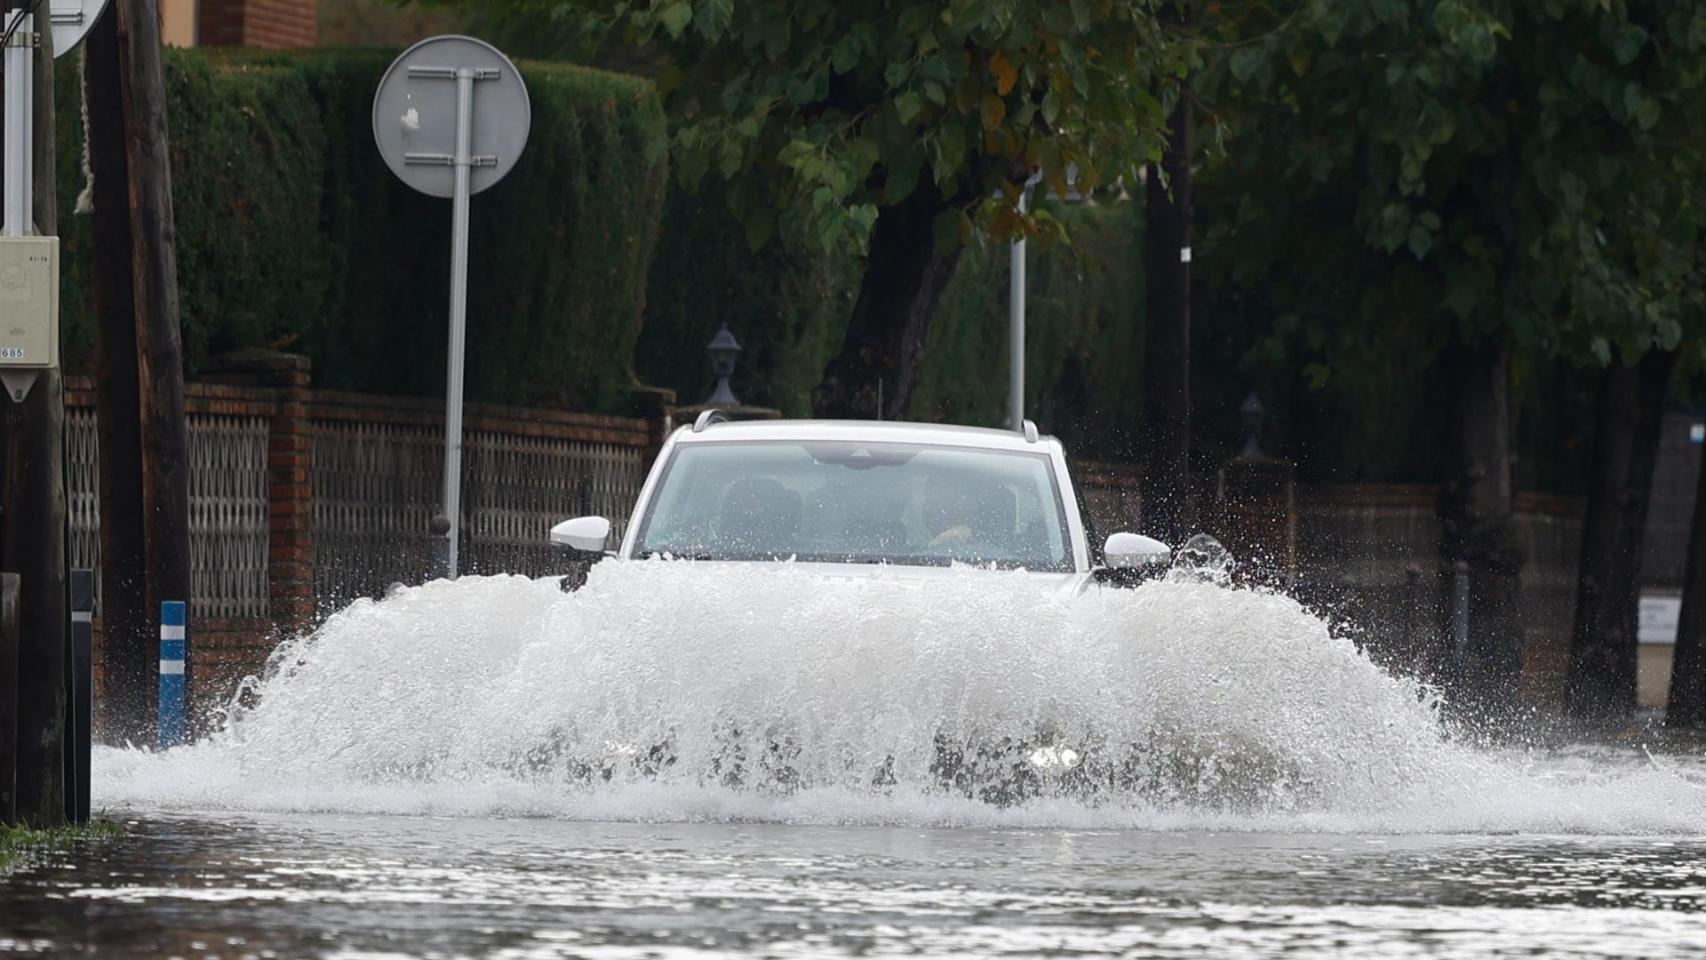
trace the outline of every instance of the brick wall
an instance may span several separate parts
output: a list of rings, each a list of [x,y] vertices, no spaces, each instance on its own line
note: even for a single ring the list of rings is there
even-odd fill
[[[315,0],[200,0],[197,17],[198,41],[203,46],[238,46],[268,49],[276,49],[314,46],[317,42],[317,5]]]
[[[204,381],[185,385],[185,406],[193,434],[199,424],[256,424],[242,429],[264,431],[264,463],[259,448],[252,459],[235,458],[228,449],[238,438],[215,431],[192,443],[192,494],[196,448],[208,455],[210,442],[228,453],[206,457],[217,468],[264,474],[265,513],[249,520],[218,513],[217,504],[192,496],[192,527],[242,525],[257,565],[264,565],[264,582],[243,595],[254,616],[229,616],[192,609],[189,632],[193,670],[190,705],[196,722],[203,729],[230,700],[244,677],[261,673],[279,641],[312,626],[316,617],[316,570],[324,562],[316,529],[315,433],[329,424],[371,424],[376,444],[384,430],[422,429],[436,438],[442,428],[442,401],[311,390],[311,370],[306,358],[267,351],[245,351],[214,359],[203,372]],[[471,437],[481,431],[527,444],[581,444],[607,451],[626,450],[634,457],[653,450],[669,424],[674,395],[665,395],[641,419],[469,404],[464,424]],[[94,464],[76,461],[69,484],[84,528],[95,522]],[[88,376],[66,377],[67,414],[91,430],[96,388]],[[93,655],[97,703],[103,702],[104,629],[97,606]],[[73,555],[78,566],[94,564],[93,548],[86,544]],[[625,488],[618,497],[625,511],[633,496]],[[465,507],[478,507],[477,490],[469,492]],[[381,510],[397,508],[397,503],[377,503]],[[92,540],[92,530],[82,529],[83,540]]]

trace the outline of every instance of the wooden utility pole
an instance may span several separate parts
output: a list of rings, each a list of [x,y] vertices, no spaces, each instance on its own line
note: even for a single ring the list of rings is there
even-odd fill
[[[1194,520],[1189,465],[1191,440],[1190,407],[1190,343],[1191,143],[1192,97],[1189,76],[1180,81],[1177,104],[1169,121],[1169,137],[1160,163],[1147,170],[1145,253],[1146,267],[1144,381],[1140,459],[1144,531],[1176,547],[1191,533]],[[1175,26],[1183,22],[1177,6],[1169,5],[1162,12]]]
[[[1576,719],[1590,722],[1625,721],[1637,707],[1639,603],[1644,540],[1650,495],[1662,431],[1666,395],[1678,352],[1649,347],[1633,365],[1620,351],[1598,377],[1594,442],[1578,567],[1575,615],[1565,687],[1565,706]]]
[[[0,569],[19,574],[19,627],[15,814],[17,822],[37,828],[64,823],[62,738],[64,734],[68,607],[63,429],[63,383],[58,369],[42,369],[23,403],[5,400],[3,477],[0,481]],[[36,234],[52,236],[57,228],[51,31],[44,11],[34,20],[41,43],[34,56],[32,217]]]
[[[93,182],[93,288],[96,317],[95,368],[99,462],[99,515],[103,641],[104,719],[108,739],[144,743],[153,741],[157,704],[158,631],[150,629],[144,543],[140,422],[137,415],[139,392],[128,170],[119,52],[118,13],[109,5],[86,39],[83,62],[89,158]]]
[[[167,114],[157,0],[114,0],[117,15],[119,67],[128,181],[140,431],[145,567],[147,574],[147,619],[157,633],[160,602],[191,599],[187,446]],[[185,683],[191,684],[192,652],[186,656]]]
[[[1678,729],[1706,729],[1706,463],[1699,471],[1690,529],[1690,535],[1666,716],[1666,726]]]

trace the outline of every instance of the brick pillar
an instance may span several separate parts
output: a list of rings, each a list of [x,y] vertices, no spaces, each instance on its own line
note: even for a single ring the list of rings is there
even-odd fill
[[[643,454],[642,470],[649,470],[669,435],[673,431],[676,396],[674,391],[666,388],[646,386],[636,386],[631,390],[632,414],[647,421],[648,440],[647,447]]]
[[[245,350],[212,358],[203,374],[207,381],[268,388],[276,392],[276,408],[269,426],[267,465],[269,512],[269,542],[268,565],[271,616],[275,627],[286,634],[309,626],[315,614],[314,567],[314,502],[310,405],[311,361],[305,356],[261,350]]]
[[[1289,461],[1259,457],[1239,457],[1226,462],[1218,472],[1214,505],[1213,531],[1237,561],[1239,579],[1287,588],[1295,582],[1297,563],[1296,537],[1297,519],[1294,465]]]
[[[312,423],[310,417],[311,366],[307,357],[292,357],[299,363],[289,370],[281,370],[275,386],[279,390],[278,407],[269,431],[268,468],[270,526],[269,547],[269,572],[273,623],[286,632],[302,629],[312,621],[315,611],[314,559],[314,509]]]
[[[235,46],[268,49],[311,47],[317,44],[317,0],[200,0],[197,13],[197,41],[202,46]]]

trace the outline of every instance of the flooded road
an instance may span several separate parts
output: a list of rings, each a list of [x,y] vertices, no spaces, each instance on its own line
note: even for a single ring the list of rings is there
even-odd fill
[[[0,954],[229,957],[386,957],[1035,956],[1253,957],[1274,955],[1680,957],[1706,954],[1706,838],[1508,837],[959,829],[771,824],[637,824],[310,815],[140,818],[123,839],[77,853],[52,855],[0,882]]]
[[[219,957],[1199,956],[1706,957],[1706,749],[1696,740],[1560,748],[1553,737],[1491,749],[1441,712],[1433,690],[1382,670],[1290,598],[1189,580],[1070,596],[1038,592],[1016,576],[971,573],[928,583],[825,579],[786,569],[758,573],[651,564],[599,565],[583,591],[564,595],[552,581],[469,577],[356,604],[285,648],[207,739],[162,753],[101,747],[94,756],[94,804],[130,826],[123,838],[40,856],[0,880],[0,954]]]

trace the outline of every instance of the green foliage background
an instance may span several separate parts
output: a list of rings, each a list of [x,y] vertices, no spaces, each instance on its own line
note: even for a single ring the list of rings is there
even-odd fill
[[[1703,313],[1701,143],[1705,142],[1706,12],[1696,4],[1632,4],[1569,0],[1379,0],[1363,4],[1303,0],[1286,28],[1210,56],[1195,89],[1217,122],[1230,126],[1225,152],[1205,158],[1197,184],[1199,327],[1237,332],[1243,374],[1259,384],[1288,431],[1282,448],[1316,474],[1346,478],[1435,480],[1445,412],[1457,384],[1443,360],[1452,344],[1493,344],[1509,351],[1518,482],[1529,488],[1579,492],[1592,421],[1590,401],[1598,369],[1650,349],[1681,350],[1684,370],[1699,369]]]
[[[1061,224],[1068,239],[1050,244],[1027,243],[1026,352],[1026,412],[1079,454],[1102,459],[1129,459],[1141,404],[1143,278],[1142,273],[1142,204],[1113,199],[1100,205],[1056,206],[1049,211]],[[911,414],[919,419],[997,426],[1007,421],[1010,244],[977,237],[966,252],[934,318]]]
[[[181,310],[187,364],[192,375],[214,353],[265,345],[310,355],[320,386],[413,394],[443,389],[450,205],[412,192],[388,172],[372,144],[371,95],[394,52],[322,51],[284,54],[168,51],[166,63]],[[470,256],[468,394],[473,399],[524,404],[557,404],[598,411],[624,410],[633,374],[628,364],[640,331],[647,273],[667,183],[664,121],[655,93],[644,80],[564,65],[523,63],[534,112],[528,151],[509,177],[473,202]],[[72,214],[83,183],[79,75],[75,58],[66,59],[58,78],[65,354],[70,370],[87,368],[93,333],[89,218]]]
[[[802,417],[824,366],[840,345],[859,278],[858,260],[772,243],[754,252],[734,201],[714,177],[693,192],[669,182],[663,113],[648,81],[564,65],[525,63],[535,119],[528,154],[510,178],[474,202],[468,384],[471,399],[623,412],[634,381],[673,388],[690,404],[710,392],[702,345],[725,322],[746,347],[734,387],[743,400]],[[449,207],[397,183],[371,147],[370,97],[392,51],[169,52],[167,58],[184,337],[191,374],[221,351],[266,345],[311,355],[320,386],[430,396],[442,390]],[[1306,477],[1433,481],[1453,371],[1436,369],[1431,350],[1382,348],[1381,343],[1426,343],[1441,333],[1413,274],[1426,262],[1407,247],[1392,253],[1319,225],[1356,222],[1357,195],[1328,181],[1302,195],[1215,154],[1205,158],[1197,189],[1202,230],[1194,271],[1193,398],[1196,445],[1206,461],[1238,448],[1238,401],[1255,388],[1269,409],[1268,450],[1298,459]],[[1141,408],[1143,204],[1104,194],[1093,204],[1044,206],[1066,238],[1029,244],[1028,412],[1083,458],[1129,460]],[[919,419],[995,425],[1006,419],[1008,247],[975,233],[936,314],[910,415]],[[1513,372],[1518,470],[1523,488],[1572,491],[1580,481],[1593,376],[1533,340],[1516,351]],[[71,57],[59,73],[65,355],[71,371],[88,369],[93,326],[88,217],[71,213],[83,184],[78,70]],[[1295,240],[1307,224],[1317,225],[1305,250]]]

